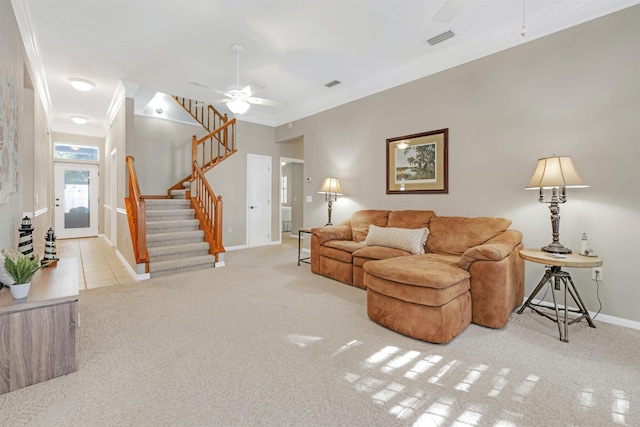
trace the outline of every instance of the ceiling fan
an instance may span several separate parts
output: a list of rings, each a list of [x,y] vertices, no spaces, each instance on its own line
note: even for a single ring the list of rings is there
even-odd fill
[[[255,83],[252,83],[243,87],[240,84],[240,53],[244,52],[244,47],[239,44],[233,44],[230,49],[236,53],[236,63],[237,67],[236,78],[236,84],[229,87],[227,91],[220,90],[198,82],[191,82],[191,84],[208,89],[225,97],[214,102],[223,103],[235,114],[243,114],[247,112],[251,104],[268,106],[273,107],[285,106],[284,102],[254,97],[253,94],[265,88]]]

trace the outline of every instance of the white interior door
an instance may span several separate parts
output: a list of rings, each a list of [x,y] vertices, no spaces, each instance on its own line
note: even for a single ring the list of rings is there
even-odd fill
[[[264,156],[249,154],[248,157],[248,221],[248,247],[267,245],[271,243],[271,179],[271,164],[272,160],[270,156]]]
[[[55,162],[55,233],[58,238],[72,238],[98,236],[98,220],[99,170],[98,165],[94,164],[67,163]]]

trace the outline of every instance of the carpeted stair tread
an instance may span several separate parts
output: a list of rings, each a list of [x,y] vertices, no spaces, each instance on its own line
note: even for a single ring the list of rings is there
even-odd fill
[[[171,192],[171,196],[175,199],[186,199],[186,195],[187,191],[186,189],[181,189],[183,190],[172,190]]]
[[[204,233],[202,230],[195,230],[191,231],[162,233],[148,234],[146,237],[146,241],[148,248],[154,247],[174,245],[199,242],[203,241]]]
[[[173,260],[177,259],[194,257],[209,254],[209,244],[203,241],[203,242],[183,244],[181,245],[163,246],[148,248],[148,253],[151,263],[159,261]]]
[[[191,201],[186,198],[186,190],[172,190],[172,199],[146,199],[146,225],[147,229],[146,240],[150,262],[149,271],[152,277],[196,270],[215,266],[215,256],[209,254],[209,244],[204,241],[204,232],[199,229],[200,223],[195,217],[195,210],[191,208]]]
[[[160,221],[184,219],[190,219],[194,218],[195,214],[195,209],[163,209],[161,210],[151,210],[146,211],[147,221]]]
[[[199,221],[196,219],[178,219],[180,220],[166,221],[147,221],[146,225],[147,234],[162,233],[182,231],[186,231],[197,230],[199,227]]]
[[[152,210],[177,209],[183,209],[190,208],[190,200],[184,199],[145,199],[146,207],[147,211]]]
[[[197,270],[205,268],[211,268],[215,267],[215,257],[212,255],[203,255],[201,256],[193,257],[182,259],[168,260],[164,261],[150,262],[150,275],[153,277],[181,272]]]

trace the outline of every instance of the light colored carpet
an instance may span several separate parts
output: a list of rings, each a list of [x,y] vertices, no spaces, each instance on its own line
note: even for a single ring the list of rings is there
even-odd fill
[[[310,273],[309,265],[296,266],[297,249],[285,244],[226,253],[226,267],[151,279],[142,283],[81,291],[79,306],[79,371],[0,396],[0,425],[85,426],[129,425],[142,426],[184,425],[189,426],[382,426],[405,425],[446,426],[640,426],[640,332],[596,321],[597,330],[582,323],[569,326],[569,343],[559,342],[556,324],[528,310],[521,315],[513,313],[509,325],[501,331],[472,325],[448,345],[431,344],[405,337],[371,322],[366,315],[365,292]]]

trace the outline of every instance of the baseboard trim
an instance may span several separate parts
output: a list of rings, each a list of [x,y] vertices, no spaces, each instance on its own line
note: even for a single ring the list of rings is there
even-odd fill
[[[237,246],[226,247],[225,250],[225,251],[229,252],[230,251],[240,250],[242,249],[246,249],[249,247],[246,245],[239,245]]]
[[[122,262],[122,263],[126,268],[129,273],[135,281],[142,281],[149,280],[150,278],[150,273],[138,274],[130,265],[126,259],[116,247],[116,254]]]

